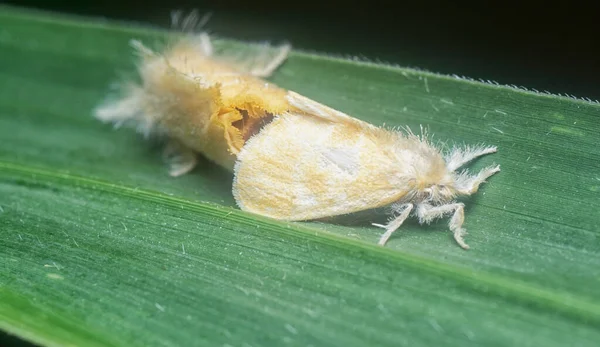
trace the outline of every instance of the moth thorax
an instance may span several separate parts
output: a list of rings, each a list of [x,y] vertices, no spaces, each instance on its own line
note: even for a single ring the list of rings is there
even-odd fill
[[[415,153],[412,157],[410,170],[414,176],[413,175],[414,189],[421,190],[446,181],[448,175],[448,171],[445,163],[442,157],[436,153]]]

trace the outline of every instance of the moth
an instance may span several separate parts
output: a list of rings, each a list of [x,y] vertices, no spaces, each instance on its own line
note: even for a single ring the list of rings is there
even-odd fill
[[[126,82],[117,98],[109,98],[95,110],[95,118],[115,125],[130,124],[146,136],[159,136],[168,140],[165,150],[171,177],[185,175],[197,165],[197,155],[202,155],[233,173],[232,192],[237,204],[242,210],[284,221],[307,221],[384,207],[390,207],[390,219],[386,225],[372,224],[385,230],[378,243],[384,246],[395,231],[412,215],[422,224],[450,215],[449,228],[459,246],[469,249],[464,240],[464,205],[457,198],[474,194],[485,180],[501,170],[497,165],[487,167],[476,174],[458,170],[475,158],[498,151],[495,146],[455,147],[445,154],[431,142],[424,130],[417,136],[407,128],[394,130],[370,124],[296,93],[265,81],[286,59],[291,48],[289,44],[273,47],[266,45],[255,55],[216,54],[208,33],[189,30],[199,21],[195,12],[188,16],[174,15],[174,23],[180,23],[186,33],[161,52],[155,52],[136,40],[130,41],[139,57],[138,70],[142,82]]]

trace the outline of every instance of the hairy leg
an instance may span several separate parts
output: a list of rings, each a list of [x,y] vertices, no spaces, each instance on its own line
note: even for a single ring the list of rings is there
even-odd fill
[[[477,175],[471,176],[462,175],[456,179],[456,188],[460,194],[470,195],[475,193],[478,189],[481,184],[485,182],[485,180],[496,173],[500,171],[500,166],[490,166],[480,171]]]
[[[184,175],[190,172],[197,164],[197,154],[193,150],[174,140],[170,140],[164,149],[163,156],[169,167],[169,173],[171,177],[176,177]]]
[[[278,53],[274,56],[266,56],[266,58],[258,59],[261,60],[255,66],[250,69],[250,74],[257,77],[265,78],[271,76],[276,69],[286,60],[291,48],[290,44],[285,44],[278,48]]]
[[[180,10],[176,10],[171,12],[171,27],[175,30],[183,32],[192,33],[199,31],[209,20],[212,15],[212,12],[209,12],[201,16],[197,10],[193,10],[186,14]]]
[[[434,206],[427,204],[421,204],[417,206],[417,215],[421,223],[429,223],[435,219],[440,218],[449,213],[454,212],[449,223],[449,227],[453,234],[455,241],[464,249],[469,249],[469,246],[464,241],[463,237],[467,232],[461,227],[464,221],[464,203],[451,203],[446,205]]]
[[[199,33],[199,38],[200,48],[202,52],[205,56],[212,56],[213,54],[213,46],[209,36],[207,33],[201,33],[200,35]]]
[[[481,156],[488,154],[494,153],[497,151],[497,147],[491,146],[489,147],[478,147],[454,148],[450,154],[446,158],[447,166],[450,171],[454,171],[474,159]]]
[[[380,245],[385,245],[391,236],[402,224],[408,217],[413,208],[413,204],[408,203],[401,206],[402,209],[400,214],[392,220],[386,225],[382,225],[373,223],[374,226],[385,228],[386,232],[382,235],[378,243]]]

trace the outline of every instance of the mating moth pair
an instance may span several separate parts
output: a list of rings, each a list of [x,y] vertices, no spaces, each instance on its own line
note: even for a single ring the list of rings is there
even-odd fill
[[[486,179],[499,171],[499,166],[487,167],[475,175],[456,171],[473,159],[496,151],[495,147],[454,147],[446,156],[428,140],[425,134],[418,136],[409,131],[390,130],[364,122],[291,91],[283,89],[262,79],[268,77],[285,61],[290,49],[289,44],[274,48],[265,46],[263,52],[255,56],[234,57],[215,55],[208,33],[191,31],[160,53],[151,50],[138,41],[131,41],[140,58],[138,68],[142,83],[124,84],[121,96],[101,104],[94,113],[98,119],[118,125],[132,123],[144,135],[158,135],[169,139],[165,151],[169,159],[169,171],[172,176],[184,175],[195,167],[198,153],[234,173],[233,194],[239,207],[243,210],[280,220],[293,221],[311,220],[388,206],[392,211],[392,217],[387,225],[373,224],[386,229],[379,242],[382,246],[410,215],[416,216],[420,223],[428,223],[437,218],[451,214],[449,226],[457,243],[464,249],[469,249],[463,238],[464,203],[454,201],[457,197],[474,194]],[[183,19],[184,26],[189,27],[197,17],[193,14]]]

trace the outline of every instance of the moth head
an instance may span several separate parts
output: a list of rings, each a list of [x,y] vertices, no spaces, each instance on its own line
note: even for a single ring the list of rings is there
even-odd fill
[[[454,179],[450,172],[446,174],[426,177],[420,177],[414,180],[413,181],[413,188],[416,192],[416,200],[436,204],[451,201],[458,194],[454,184]]]
[[[411,166],[411,178],[408,183],[414,194],[414,199],[421,202],[429,202],[434,204],[446,202],[452,200],[456,194],[454,174],[448,168],[443,158],[438,152],[431,150],[426,151],[422,150],[419,154],[408,158]]]
[[[432,184],[424,188],[423,189],[424,200],[433,202],[435,204],[451,201],[456,195],[456,190],[451,182],[439,182],[441,183]]]

